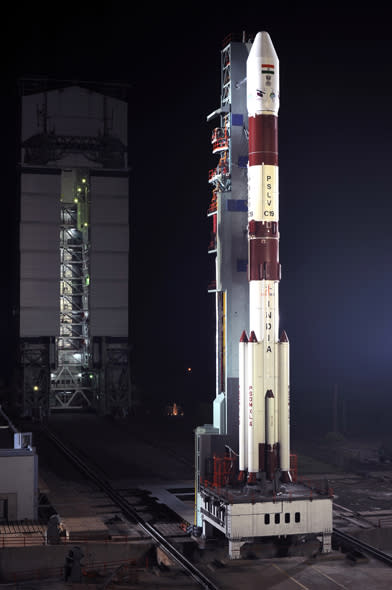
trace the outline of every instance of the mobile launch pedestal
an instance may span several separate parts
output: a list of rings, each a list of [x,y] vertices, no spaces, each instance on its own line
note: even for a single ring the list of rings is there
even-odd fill
[[[229,540],[229,556],[234,559],[241,557],[241,545],[263,538],[282,538],[287,544],[308,535],[317,536],[322,552],[330,552],[332,527],[332,494],[326,481],[307,483],[297,481],[295,458],[290,455],[289,342],[284,330],[279,336],[279,315],[278,292],[281,273],[279,257],[278,148],[279,62],[268,33],[260,32],[252,43],[227,42],[222,52],[222,88],[221,107],[208,117],[221,116],[221,126],[212,132],[213,152],[220,156],[218,167],[210,172],[210,181],[214,187],[209,214],[213,220],[210,252],[215,255],[216,278],[209,289],[216,293],[216,335],[217,387],[214,405],[214,424],[196,428],[196,523],[206,538],[218,530]]]

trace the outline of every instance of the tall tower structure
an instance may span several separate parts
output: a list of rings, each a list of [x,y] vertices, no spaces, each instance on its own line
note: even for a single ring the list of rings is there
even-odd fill
[[[128,412],[131,402],[128,332],[128,272],[129,226],[128,220],[129,176],[127,157],[127,112],[126,89],[122,86],[37,79],[23,79],[21,85],[20,241],[20,354],[22,374],[19,399],[20,410],[27,415],[47,415],[56,410],[90,408],[102,412]]]
[[[216,397],[214,403],[214,427],[218,429],[220,434],[226,434],[238,427],[238,413],[235,402],[238,398],[238,335],[241,331],[241,322],[247,320],[249,311],[247,273],[247,170],[248,152],[246,93],[246,60],[249,48],[244,37],[242,40],[229,37],[223,43],[221,54],[221,90],[220,107],[207,117],[207,121],[219,121],[219,126],[213,129],[211,139],[212,151],[219,159],[216,167],[209,171],[209,180],[212,190],[212,198],[208,213],[211,220],[211,239],[209,247],[214,276],[208,292],[214,293],[216,302]]]
[[[211,224],[211,236],[208,249],[212,276],[208,289],[215,298],[216,316],[216,387],[213,405],[213,424],[199,427],[195,430],[196,466],[195,480],[196,494],[196,525],[201,526],[202,521],[201,508],[200,479],[205,473],[205,461],[215,453],[223,456],[225,444],[235,448],[238,444],[238,412],[239,358],[238,339],[249,316],[248,282],[247,275],[247,174],[248,152],[248,122],[246,96],[246,61],[251,44],[247,42],[245,37],[230,36],[223,41],[221,53],[221,83],[220,106],[207,116],[207,121],[218,125],[212,130],[211,139],[212,151],[218,159],[216,167],[209,171],[208,179],[212,193],[208,214]]]

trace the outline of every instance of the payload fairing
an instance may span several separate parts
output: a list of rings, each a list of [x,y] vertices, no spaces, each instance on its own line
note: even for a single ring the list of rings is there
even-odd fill
[[[278,126],[279,94],[279,61],[268,33],[260,32],[256,36],[247,61],[247,103],[249,127],[248,212],[248,259],[250,334],[249,340],[244,330],[240,340],[239,361],[239,467],[241,480],[248,471],[247,481],[251,484],[256,482],[256,474],[265,472],[270,480],[280,468],[282,481],[290,480],[289,417],[289,343],[285,332],[278,338],[279,322],[278,289],[281,274],[279,259],[279,204],[278,181]]]

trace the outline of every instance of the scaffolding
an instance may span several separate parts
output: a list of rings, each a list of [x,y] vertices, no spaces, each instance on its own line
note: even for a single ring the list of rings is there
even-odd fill
[[[60,316],[59,335],[56,339],[57,360],[56,369],[51,375],[51,409],[79,409],[94,406],[94,380],[91,371],[91,358],[89,324],[89,288],[90,280],[89,257],[90,241],[89,204],[89,179],[87,170],[62,170],[62,182],[60,216]]]

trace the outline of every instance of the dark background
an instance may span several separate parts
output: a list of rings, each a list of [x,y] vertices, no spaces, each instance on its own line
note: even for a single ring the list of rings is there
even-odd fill
[[[284,4],[274,3],[271,10],[262,2],[248,7],[186,5],[181,12],[167,5],[158,8],[148,5],[137,17],[135,4],[115,3],[100,6],[71,4],[9,8],[4,15],[2,45],[2,182],[1,377],[8,384],[16,348],[11,309],[17,298],[18,209],[16,180],[18,125],[17,77],[32,74],[54,77],[130,83],[129,118],[129,161],[131,169],[131,332],[136,393],[147,405],[156,406],[175,400],[186,407],[211,403],[215,395],[214,320],[214,298],[206,292],[210,280],[207,250],[209,227],[206,214],[211,195],[207,171],[218,162],[211,153],[210,134],[213,124],[206,124],[206,115],[220,105],[220,44],[229,32],[268,30],[279,56],[281,72],[281,103],[279,121],[281,247],[282,279],[280,290],[281,327],[287,331],[291,344],[292,411],[299,421],[309,416],[332,417],[332,393],[335,382],[348,405],[348,421],[352,427],[376,430],[381,423],[389,425],[392,407],[391,250],[392,37],[388,17],[372,5],[361,15],[355,5],[286,8]]]

